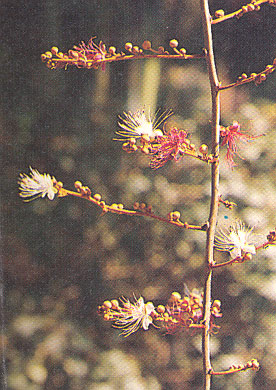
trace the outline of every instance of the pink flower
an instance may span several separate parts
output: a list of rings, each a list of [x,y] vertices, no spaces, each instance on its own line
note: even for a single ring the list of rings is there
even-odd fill
[[[170,131],[162,136],[157,136],[157,144],[153,146],[153,151],[152,149],[153,156],[150,163],[150,168],[157,169],[165,165],[166,162],[170,160],[174,160],[178,161],[185,153],[190,143],[186,139],[188,135],[186,131],[182,130],[178,130],[177,128],[172,128]]]
[[[221,126],[220,129],[220,135],[222,140],[221,145],[222,146],[227,146],[226,160],[232,170],[237,164],[234,161],[234,156],[235,154],[239,155],[240,158],[242,158],[238,153],[237,143],[241,140],[241,141],[248,142],[255,139],[261,137],[259,136],[263,136],[263,134],[258,136],[252,136],[248,134],[240,132],[240,124],[236,121],[234,121],[233,124],[225,128],[225,127]]]
[[[105,44],[101,41],[100,40],[99,45],[96,45],[93,41],[94,37],[89,40],[88,44],[86,44],[82,41],[79,46],[74,46],[74,50],[76,50],[79,58],[84,60],[84,64],[88,61],[99,61],[104,60],[107,53]],[[102,70],[106,69],[105,68],[105,63],[103,63],[102,66]]]

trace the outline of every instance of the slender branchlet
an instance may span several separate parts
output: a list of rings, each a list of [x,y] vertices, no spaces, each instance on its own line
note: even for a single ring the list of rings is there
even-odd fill
[[[249,77],[246,73],[244,73],[238,77],[237,81],[230,84],[224,86],[222,85],[219,86],[219,90],[222,91],[231,88],[243,85],[248,83],[253,82],[257,85],[261,84],[262,82],[266,80],[268,75],[275,71],[276,67],[276,58],[274,58],[273,63],[266,66],[266,68],[262,71],[258,73],[251,73]]]
[[[176,39],[172,39],[169,43],[169,48],[167,51],[162,45],[156,49],[153,49],[150,41],[144,41],[141,47],[134,45],[130,42],[125,43],[125,51],[117,52],[116,47],[110,45],[109,49],[101,40],[98,45],[94,42],[95,36],[89,40],[89,43],[81,42],[78,46],[74,45],[72,49],[65,53],[62,52],[55,46],[41,55],[41,60],[46,63],[46,66],[51,69],[67,68],[69,66],[75,66],[79,68],[96,69],[100,67],[104,70],[106,63],[117,61],[121,61],[137,59],[154,58],[177,59],[187,60],[204,58],[204,54],[187,54],[186,49],[182,48],[178,49],[178,42]]]
[[[220,9],[216,11],[214,16],[212,19],[211,23],[214,25],[222,22],[232,18],[236,18],[238,19],[242,17],[244,15],[249,12],[258,11],[260,10],[262,5],[266,3],[272,6],[276,6],[276,0],[252,0],[251,2],[245,5],[239,9],[238,10],[226,15],[225,14],[223,9]]]
[[[226,371],[216,372],[212,370],[210,372],[211,375],[225,375],[232,374],[250,369],[257,371],[258,371],[260,367],[259,363],[257,359],[252,359],[245,364],[233,365]]]

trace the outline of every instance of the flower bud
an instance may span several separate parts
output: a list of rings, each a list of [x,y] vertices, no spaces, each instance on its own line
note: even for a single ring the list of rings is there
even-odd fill
[[[254,4],[248,4],[247,7],[248,11],[254,11],[255,9],[255,8]]]
[[[129,42],[125,44],[125,48],[126,50],[131,51],[133,46],[132,43]]]
[[[221,306],[221,301],[217,300],[214,300],[213,305],[211,306],[218,308],[222,307]]]
[[[76,181],[74,184],[74,185],[76,189],[80,189],[82,187],[82,183],[80,181]]]
[[[136,143],[136,139],[132,137],[132,138],[129,139],[129,144],[133,145],[134,144]]]
[[[112,309],[117,309],[119,306],[119,304],[118,300],[114,299],[112,301],[111,299]]]
[[[178,41],[175,39],[171,39],[173,40],[170,40],[169,44],[171,48],[177,48],[178,44]]]
[[[151,48],[151,42],[147,40],[143,42],[142,47],[144,50],[150,50]]]
[[[98,194],[94,194],[93,198],[97,201],[99,201],[97,202],[101,201],[101,195],[97,193]]]
[[[180,293],[176,292],[173,292],[170,297],[169,301],[176,302],[180,300],[181,300],[181,296]]]
[[[225,14],[224,10],[220,9],[215,12],[215,17],[218,18],[223,17]]]
[[[141,148],[141,152],[147,155],[149,154],[149,148],[148,148],[144,146],[144,147]]]
[[[113,55],[117,54],[116,53],[116,48],[114,46],[110,46],[112,47],[109,47],[109,53]]]
[[[140,51],[139,47],[137,46],[133,46],[132,51],[133,53],[138,54]]]
[[[52,46],[51,51],[53,55],[57,55],[58,51],[59,51],[57,47],[53,47]]]
[[[199,148],[199,152],[203,154],[204,155],[206,155],[208,152],[208,146],[204,144],[202,144]]]
[[[182,55],[186,55],[186,51],[187,52],[185,48],[182,48],[179,50]]]
[[[158,305],[157,309],[156,309],[158,313],[162,313],[161,314],[165,313],[165,309],[166,310],[164,306],[162,305]]]
[[[106,308],[110,309],[112,307],[112,303],[110,301],[106,300],[105,302],[104,300],[103,306]]]
[[[253,257],[251,253],[245,253],[243,257],[244,262],[245,261],[249,261],[253,259],[251,258]]]

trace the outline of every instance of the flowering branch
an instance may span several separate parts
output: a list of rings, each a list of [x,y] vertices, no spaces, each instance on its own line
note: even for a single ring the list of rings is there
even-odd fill
[[[98,45],[94,43],[95,36],[89,40],[88,44],[81,42],[78,47],[76,45],[66,53],[61,52],[56,46],[52,47],[50,51],[47,51],[41,55],[42,62],[45,62],[47,67],[51,69],[65,68],[66,70],[68,66],[75,66],[79,68],[98,69],[100,65],[104,71],[105,64],[110,62],[136,59],[155,58],[178,59],[186,60],[193,59],[199,59],[204,58],[204,54],[186,54],[186,49],[183,48],[177,49],[178,45],[178,41],[176,39],[172,39],[169,44],[174,53],[175,54],[170,54],[162,45],[157,49],[153,49],[150,41],[143,41],[142,48],[129,42],[125,44],[125,48],[126,52],[117,52],[115,47],[111,46],[107,49],[106,45],[101,40]]]
[[[224,86],[220,85],[219,88],[220,91],[235,87],[246,84],[252,82],[254,82],[256,86],[257,85],[261,84],[264,80],[265,81],[268,75],[275,71],[276,67],[276,58],[274,58],[273,63],[272,65],[267,65],[266,68],[262,71],[258,73],[253,73],[249,76],[248,77],[246,73],[244,73],[240,76],[236,82]]]
[[[225,15],[223,10],[221,9],[216,11],[215,14],[215,18],[213,18],[211,22],[213,25],[235,17],[238,19],[242,17],[245,14],[249,12],[255,11],[259,11],[261,7],[260,6],[266,3],[267,3],[272,6],[276,6],[276,0],[261,0],[255,1],[257,0],[252,0],[251,2],[236,11],[233,12],[229,14]]]
[[[65,189],[62,182],[58,181],[53,177],[48,174],[41,174],[36,170],[30,167],[31,174],[29,176],[25,174],[20,174],[19,179],[19,187],[20,191],[19,195],[26,201],[30,201],[40,197],[44,198],[46,195],[50,200],[54,200],[55,194],[59,197],[72,196],[85,199],[101,208],[103,213],[104,214],[108,212],[119,214],[123,214],[131,216],[138,216],[149,217],[185,229],[206,231],[208,228],[208,222],[200,226],[189,224],[180,220],[181,215],[179,211],[173,211],[168,214],[167,218],[155,215],[152,210],[152,207],[142,203],[134,202],[134,210],[129,210],[125,209],[123,204],[117,204],[107,205],[102,199],[101,194],[94,194],[92,197],[92,193],[88,186],[83,186],[80,181],[75,181],[75,187],[77,192]]]
[[[194,289],[191,293],[187,288],[183,298],[177,291],[172,293],[166,305],[158,305],[156,308],[152,302],[144,302],[143,296],[138,299],[134,298],[134,304],[124,297],[120,299],[120,303],[116,298],[110,301],[106,301],[100,306],[98,306],[98,314],[102,316],[104,320],[113,322],[113,326],[122,330],[121,335],[126,337],[140,329],[148,330],[150,324],[156,327],[165,327],[167,333],[172,334],[181,329],[196,331],[202,329],[206,326],[202,323],[203,311],[203,294]],[[220,309],[222,303],[218,300],[214,300],[211,305],[211,314],[210,331],[214,334],[220,327],[214,323],[214,319],[222,316]]]
[[[130,216],[139,216],[148,217],[173,225],[186,229],[195,230],[199,230],[206,231],[209,225],[206,223],[200,226],[195,225],[191,225],[186,222],[180,221],[180,212],[176,211],[170,212],[167,218],[155,215],[152,210],[151,206],[148,206],[144,203],[134,202],[134,210],[125,209],[123,204],[116,204],[108,205],[102,200],[100,194],[96,194],[93,196],[91,196],[91,190],[87,187],[83,187],[81,183],[78,181],[74,183],[76,187],[79,192],[70,191],[63,188],[60,189],[58,195],[61,197],[69,195],[85,199],[100,207],[102,210],[103,214],[109,212],[117,214],[124,214]]]
[[[253,360],[249,361],[245,364],[241,364],[237,366],[236,365],[232,365],[229,369],[230,370],[220,372],[216,372],[212,370],[210,372],[211,375],[226,375],[231,374],[242,371],[246,371],[247,369],[251,369],[257,371],[258,371],[260,367],[259,362],[255,359],[251,359]]]
[[[242,263],[251,260],[258,250],[267,248],[271,245],[276,245],[276,231],[271,231],[267,236],[267,241],[262,244],[257,246],[253,244],[253,228],[250,229],[245,227],[245,226],[241,221],[237,220],[227,229],[222,229],[216,234],[214,246],[217,250],[221,251],[225,251],[230,253],[231,259],[225,262],[217,264],[216,265],[215,260],[210,266],[211,269],[218,268],[230,265],[234,263]]]

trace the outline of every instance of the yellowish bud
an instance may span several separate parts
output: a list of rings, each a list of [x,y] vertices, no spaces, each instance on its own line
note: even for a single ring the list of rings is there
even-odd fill
[[[224,10],[220,9],[215,12],[215,17],[218,18],[223,17],[225,14]]]
[[[57,47],[53,47],[51,48],[51,52],[53,55],[57,55],[58,51],[59,51]]]
[[[74,185],[76,189],[80,189],[82,187],[82,183],[80,181],[76,181],[74,184]]]
[[[133,46],[132,43],[129,42],[125,44],[125,48],[126,50],[131,51]]]
[[[173,292],[171,295],[170,299],[173,301],[177,301],[181,300],[181,296],[180,293],[176,292]]]
[[[110,46],[109,49],[109,53],[113,55],[117,54],[116,53],[116,48],[114,46]]]
[[[111,301],[112,307],[113,309],[117,309],[119,307],[119,303],[118,300],[114,299],[112,300]]]
[[[112,307],[112,303],[110,301],[106,300],[105,302],[104,300],[103,306],[109,309]]]
[[[171,48],[177,48],[178,46],[178,41],[175,39],[171,39],[173,40],[170,40],[169,44]]]
[[[93,198],[97,201],[99,201],[97,202],[101,201],[101,195],[97,193],[98,194],[94,194]]]
[[[165,309],[166,310],[164,306],[162,305],[158,305],[157,310],[157,312],[163,314],[161,313],[165,313]]]
[[[204,155],[206,155],[208,152],[208,146],[206,144],[202,144],[199,148],[199,152],[203,154]]]

